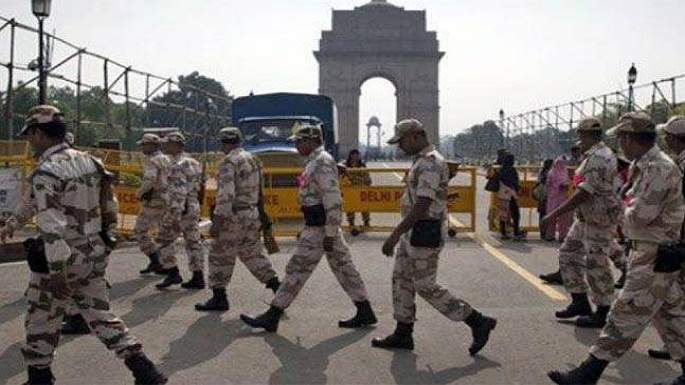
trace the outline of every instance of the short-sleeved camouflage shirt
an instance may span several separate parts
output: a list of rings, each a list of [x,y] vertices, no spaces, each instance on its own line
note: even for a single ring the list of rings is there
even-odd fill
[[[685,205],[682,194],[682,173],[675,163],[655,145],[655,146],[638,159],[634,161],[630,168],[630,177],[629,182],[631,186],[626,192],[623,198],[624,231],[629,239],[658,243],[678,239],[685,212]]]
[[[584,158],[576,170],[573,178],[577,188],[580,188],[591,194],[591,198],[579,205],[576,209],[576,216],[581,220],[597,226],[608,227],[616,225],[620,211],[620,207],[614,186],[617,175],[617,159],[612,150],[602,142],[598,142],[584,154]]]
[[[216,197],[215,215],[225,217],[231,217],[235,215],[242,216],[246,215],[252,219],[256,219],[258,215],[256,209],[259,198],[259,193],[261,186],[261,167],[258,159],[242,148],[237,148],[228,153],[226,157],[220,166],[216,178],[218,187]]]
[[[342,221],[342,199],[339,181],[337,164],[331,155],[325,151],[323,147],[319,147],[309,154],[304,171],[298,178],[299,190],[299,202],[301,206],[311,206],[323,204],[326,212],[326,219],[325,230],[327,236],[334,236],[337,232]]]
[[[441,219],[446,220],[447,200],[447,189],[449,178],[449,173],[448,168],[443,156],[431,145],[422,150],[416,157],[406,179],[406,188],[402,197],[401,211],[403,218],[409,214],[418,197],[425,197],[431,199],[428,216],[431,219]]]

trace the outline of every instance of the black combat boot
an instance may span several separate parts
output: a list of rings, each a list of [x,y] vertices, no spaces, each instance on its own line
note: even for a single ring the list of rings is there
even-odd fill
[[[502,235],[501,239],[506,240],[511,239],[507,232],[507,223],[504,221],[500,221],[499,223],[499,227],[501,235]]]
[[[555,314],[557,318],[567,319],[572,318],[578,316],[589,316],[593,313],[587,297],[587,293],[572,293],[572,301],[565,310],[557,311]]]
[[[229,310],[229,303],[227,297],[225,288],[216,288],[212,289],[213,295],[207,302],[203,303],[198,303],[194,306],[197,311],[225,311]]]
[[[143,353],[140,353],[125,359],[125,364],[132,373],[135,379],[135,385],[143,385],[165,384],[168,380],[166,376],[160,372],[159,372],[154,363],[149,360]]]
[[[181,287],[187,289],[204,289],[205,287],[205,283],[202,271],[193,271],[192,274],[192,278],[188,281],[181,284]]]
[[[384,338],[374,338],[372,341],[372,347],[388,349],[398,349],[413,350],[414,348],[413,335],[412,337],[414,323],[406,323],[398,322],[394,332]]]
[[[583,328],[603,328],[605,325],[607,316],[610,310],[610,305],[601,305],[597,307],[596,312],[589,316],[583,316],[579,317],[576,321],[576,326]]]
[[[28,381],[23,385],[50,385],[54,384],[54,377],[51,371],[50,367],[44,368],[38,368],[34,366],[28,366],[27,370],[28,374]]]
[[[281,284],[278,278],[279,277],[273,277],[266,282],[266,288],[272,290],[274,294],[277,292],[280,285]]]
[[[82,315],[77,313],[73,315],[65,315],[63,319],[61,330],[61,335],[77,335],[90,334],[91,330]]]
[[[551,371],[547,373],[550,379],[557,384],[564,385],[591,385],[596,384],[609,362],[604,360],[600,360],[592,355],[590,355],[588,359],[582,363],[579,367],[567,372],[563,371]]]
[[[474,355],[480,351],[486,344],[489,338],[490,332],[495,329],[497,323],[496,319],[489,317],[483,315],[474,309],[469,316],[464,321],[472,330],[473,341],[469,349],[470,355]]]
[[[563,285],[563,279],[560,270],[556,270],[558,271],[552,273],[539,275],[539,278],[549,284]]]
[[[614,283],[614,287],[618,289],[622,289],[624,287],[626,280],[627,272],[627,268],[622,268],[621,270],[621,274],[619,278],[615,284]]]
[[[148,257],[150,261],[148,265],[145,269],[139,271],[140,275],[141,274],[157,273],[158,274],[164,270],[162,265],[161,265],[158,252],[154,252],[150,254],[149,253]]]
[[[250,326],[254,328],[262,328],[269,332],[276,332],[277,330],[280,319],[283,313],[283,310],[273,306],[271,306],[266,312],[258,316],[253,318],[243,314],[240,315],[240,319],[245,323]]]
[[[357,313],[353,318],[346,320],[340,320],[337,325],[341,328],[358,328],[363,327],[368,325],[372,325],[377,323],[377,319],[368,300],[354,303],[357,309]]]
[[[656,349],[648,349],[648,353],[649,357],[656,359],[667,360],[671,360],[672,358],[669,352],[664,348],[664,350]]]
[[[164,289],[172,285],[176,284],[180,284],[183,282],[177,267],[172,268],[167,270],[167,274],[163,282],[156,285],[157,289]]]

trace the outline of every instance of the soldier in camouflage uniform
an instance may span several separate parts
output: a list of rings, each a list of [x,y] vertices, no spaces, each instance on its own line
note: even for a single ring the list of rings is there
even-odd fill
[[[674,160],[679,167],[681,171],[685,170],[685,116],[678,115],[672,117],[664,124],[659,125],[657,129],[665,134],[664,139],[669,151],[674,155],[675,155]],[[653,358],[667,360],[672,358],[665,347],[663,350],[657,349],[648,349],[648,355]],[[685,275],[681,274],[680,278],[681,282],[681,286],[685,286]],[[684,238],[685,232],[681,232],[681,238]]]
[[[270,261],[263,255],[260,234],[261,223],[259,219],[258,203],[262,180],[261,167],[258,159],[242,148],[242,135],[237,127],[227,127],[220,130],[218,136],[219,146],[226,156],[219,168],[216,178],[218,188],[210,233],[213,239],[209,254],[209,285],[213,292],[213,297],[206,302],[196,304],[195,308],[199,311],[225,311],[230,308],[226,293],[226,287],[231,279],[236,260],[239,259],[256,278],[275,293],[278,289],[280,283]]]
[[[104,276],[107,263],[104,243],[99,233],[103,230],[103,218],[113,218],[117,214],[108,211],[116,207],[114,202],[101,202],[101,180],[106,177],[102,164],[87,153],[71,149],[64,139],[66,128],[62,114],[53,106],[42,105],[30,109],[26,125],[20,134],[27,136],[37,158],[37,165],[30,178],[31,191],[33,198],[31,211],[36,212],[36,226],[44,244],[44,253],[32,253],[28,257],[32,272],[26,294],[29,306],[25,322],[27,337],[22,352],[28,366],[28,384],[52,384],[54,379],[50,367],[59,338],[59,326],[63,315],[70,305],[75,304],[97,336],[110,350],[114,350],[132,372],[137,383],[154,384],[166,383],[167,379],[143,353],[141,343],[128,332],[126,325],[110,311],[108,292]]]
[[[198,195],[202,178],[202,168],[199,162],[184,152],[186,139],[181,133],[175,132],[164,137],[165,150],[172,163],[169,176],[169,183],[170,205],[162,219],[157,239],[160,248],[159,253],[162,266],[167,275],[164,281],[155,286],[160,289],[183,282],[177,265],[175,240],[182,234],[185,241],[189,269],[192,273],[192,278],[187,282],[182,284],[182,287],[190,289],[203,289],[205,285],[203,272],[204,268],[204,250],[199,230],[200,206]]]
[[[350,181],[351,186],[359,188],[362,186],[370,186],[372,182],[370,174],[367,172],[357,172],[347,171],[346,174]],[[362,161],[360,150],[354,149],[349,152],[345,165],[348,168],[366,168],[366,163]],[[355,229],[355,212],[346,212],[347,220],[349,225],[353,230],[352,235],[358,234],[358,230]],[[362,212],[361,214],[363,221],[363,225],[365,228],[370,226],[370,212]]]
[[[556,312],[556,317],[564,319],[580,316],[576,321],[578,327],[600,328],[604,326],[611,304],[614,287],[613,275],[609,263],[609,258],[613,251],[612,246],[620,209],[614,186],[617,175],[617,160],[615,154],[602,140],[602,131],[600,121],[595,118],[586,118],[581,121],[577,130],[584,152],[584,158],[576,170],[573,179],[576,189],[573,195],[561,205],[543,218],[542,225],[546,226],[551,220],[571,210],[575,210],[575,218],[570,230],[559,250],[559,262],[565,288],[572,295],[572,301],[566,309]],[[592,301],[597,305],[597,310],[593,314],[587,294],[589,284]]]
[[[318,264],[324,254],[334,275],[346,293],[353,301],[357,309],[356,315],[350,319],[339,321],[339,328],[357,328],[374,324],[377,320],[369,302],[365,286],[351,258],[350,250],[344,239],[340,227],[342,219],[342,199],[338,176],[338,168],[333,158],[323,147],[322,131],[320,127],[311,125],[304,125],[296,128],[290,139],[295,141],[298,152],[308,159],[303,173],[298,177],[299,191],[299,201],[305,217],[305,226],[301,233],[296,251],[287,264],[285,278],[278,290],[269,310],[265,313],[254,318],[243,314],[240,318],[250,326],[265,329],[271,332],[275,332],[283,312],[293,301]]]
[[[141,183],[134,196],[141,201],[141,209],[136,221],[133,231],[134,237],[137,241],[141,251],[148,256],[150,261],[147,267],[139,272],[142,274],[155,273],[162,274],[163,267],[160,262],[159,247],[153,240],[149,234],[150,228],[159,223],[169,203],[168,186],[168,179],[171,162],[168,157],[160,151],[160,138],[154,134],[146,133],[138,143],[145,158]]]
[[[403,152],[415,158],[406,180],[406,188],[402,197],[401,206],[402,220],[383,245],[382,252],[387,256],[395,256],[395,266],[392,279],[394,318],[397,322],[396,330],[386,337],[373,339],[371,346],[390,349],[414,349],[412,334],[416,315],[415,297],[417,293],[438,311],[451,320],[458,322],[463,321],[471,328],[473,341],[469,349],[470,354],[474,355],[484,347],[497,321],[478,312],[466,302],[454,296],[445,288],[436,282],[438,261],[447,233],[447,189],[449,178],[449,170],[444,158],[429,142],[422,124],[417,119],[405,119],[396,124],[394,135],[387,144],[397,144]],[[399,242],[399,248],[395,254],[395,247]]]
[[[595,384],[610,361],[616,361],[631,348],[650,322],[655,326],[672,357],[680,362],[684,373],[670,384],[685,385],[685,299],[681,277],[683,273],[680,260],[665,270],[658,267],[657,245],[679,239],[685,211],[685,204],[682,193],[682,173],[674,162],[657,147],[654,123],[647,114],[631,112],[623,115],[615,126],[607,134],[618,134],[618,141],[626,156],[633,161],[628,182],[622,190],[624,232],[631,243],[630,261],[626,284],[613,304],[605,326],[590,352],[588,359],[572,371],[552,371],[548,375],[557,384]]]

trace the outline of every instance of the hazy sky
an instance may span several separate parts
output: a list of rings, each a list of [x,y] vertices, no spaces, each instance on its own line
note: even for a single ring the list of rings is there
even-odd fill
[[[685,0],[441,0],[395,0],[389,2],[409,10],[427,10],[428,29],[437,32],[441,50],[446,52],[440,66],[441,134],[454,133],[487,119],[495,119],[502,107],[508,115],[604,93],[625,87],[627,69],[634,61],[639,71],[638,84],[685,73],[685,51],[683,47]],[[332,10],[350,10],[366,1],[346,0],[53,0],[52,14],[46,21],[46,29],[73,43],[139,69],[163,76],[174,77],[196,70],[223,83],[232,95],[286,91],[317,93],[318,87],[318,65],[311,51],[317,50],[322,30],[331,30]],[[372,79],[362,86],[360,123],[365,124],[371,115],[377,115],[386,128],[391,127],[395,119],[394,87],[386,80]],[[28,0],[0,0],[0,16],[14,18],[25,24],[36,25]],[[32,40],[19,45],[17,57],[36,57],[36,43]],[[0,59],[7,61],[9,39],[7,30],[0,32]],[[1,69],[0,87],[6,88],[7,70]]]

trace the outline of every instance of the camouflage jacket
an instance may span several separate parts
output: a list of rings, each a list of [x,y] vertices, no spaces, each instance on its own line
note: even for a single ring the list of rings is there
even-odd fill
[[[185,153],[181,153],[175,156],[169,156],[171,163],[169,175],[169,186],[170,206],[179,209],[184,210],[187,203],[197,203],[197,192],[199,189],[199,182],[201,175],[201,166],[199,162]],[[192,196],[191,200],[187,199]]]
[[[216,204],[214,211],[214,216],[225,217],[234,217],[254,219],[258,218],[257,207],[261,185],[261,166],[258,159],[242,148],[237,148],[228,153],[219,168],[216,178],[217,183]]]
[[[101,212],[100,199],[100,182],[102,177],[101,170],[97,164],[99,160],[84,152],[71,149],[65,142],[46,150],[40,157],[37,165],[30,178],[37,228],[45,243],[45,251],[50,272],[61,271],[69,262],[72,252],[72,247],[89,242],[94,238],[98,238],[102,227],[101,216],[115,214]],[[105,205],[106,209],[116,208],[115,202],[110,202]]]
[[[321,147],[319,147],[309,154],[304,171],[298,178],[299,190],[299,202],[301,206],[311,206],[323,204],[326,212],[326,217],[325,232],[326,236],[335,236],[339,228],[342,221],[342,199],[340,186],[338,178],[338,168],[336,163],[332,156]]]
[[[168,180],[170,171],[171,163],[169,157],[159,151],[147,156],[143,168],[143,174],[140,186],[135,195],[140,199],[145,193],[152,192],[151,199],[144,201],[143,204],[150,206],[154,206],[163,207],[169,204]]]
[[[685,150],[682,150],[677,156],[675,160],[676,164],[678,165],[681,170],[685,172]]]
[[[439,219],[446,220],[447,200],[447,189],[449,178],[449,171],[443,156],[436,150],[434,145],[430,145],[419,152],[415,158],[405,181],[406,187],[401,199],[401,212],[403,218],[409,215],[418,197],[424,197],[428,198],[432,201],[428,213],[428,219]]]
[[[360,186],[368,186],[372,184],[370,173],[360,170],[367,167],[363,162],[360,166],[350,166],[346,164],[345,165],[348,169],[346,175],[350,182],[351,186],[357,187]]]
[[[617,177],[617,159],[612,150],[601,141],[586,152],[582,161],[576,170],[573,179],[576,187],[584,190],[592,196],[576,208],[576,215],[579,220],[595,225],[605,227],[615,226],[620,214],[620,206],[615,189],[615,181]]]
[[[678,239],[685,212],[685,202],[682,195],[682,173],[675,163],[655,145],[654,147],[634,162],[630,167],[629,187],[623,197],[624,232],[629,239],[650,242],[661,242]]]

